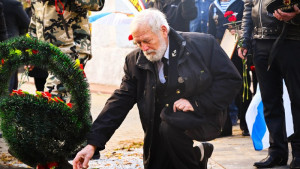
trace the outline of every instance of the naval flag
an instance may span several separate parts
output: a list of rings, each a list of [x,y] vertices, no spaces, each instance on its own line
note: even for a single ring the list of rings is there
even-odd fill
[[[256,93],[251,102],[246,113],[246,120],[248,127],[253,143],[255,150],[262,150],[269,147],[269,133],[264,117],[263,107],[263,103],[261,99],[261,96],[259,87],[258,85]],[[283,88],[283,97],[285,112],[285,119],[286,123],[287,137],[294,133],[291,111],[290,102],[290,101],[287,90],[287,89],[284,83]]]

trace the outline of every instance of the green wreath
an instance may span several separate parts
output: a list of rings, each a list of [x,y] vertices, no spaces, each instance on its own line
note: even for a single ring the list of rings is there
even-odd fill
[[[65,54],[61,52],[59,48],[49,43],[40,41],[27,35],[6,41],[0,44],[0,106],[1,128],[4,138],[8,144],[10,152],[17,158],[29,166],[44,166],[58,164],[58,168],[62,168],[59,163],[65,162],[65,158],[69,156],[85,139],[86,134],[90,128],[91,124],[90,113],[90,94],[88,88],[88,84],[85,78],[83,70]],[[8,90],[8,84],[11,74],[21,66],[31,64],[48,70],[57,76],[61,81],[69,90],[72,97],[72,108],[61,102],[40,94],[36,96],[20,91],[16,91],[9,95]]]

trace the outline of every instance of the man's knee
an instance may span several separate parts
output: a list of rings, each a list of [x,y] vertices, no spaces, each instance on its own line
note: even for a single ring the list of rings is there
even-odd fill
[[[182,134],[185,132],[181,130],[180,129],[173,126],[169,124],[165,121],[162,121],[160,125],[160,126],[159,130],[161,135],[163,136],[167,136],[168,138],[177,137],[177,136]]]

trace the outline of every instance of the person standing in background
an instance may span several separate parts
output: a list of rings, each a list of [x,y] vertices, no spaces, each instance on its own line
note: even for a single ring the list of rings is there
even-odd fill
[[[49,42],[56,46],[60,48],[61,51],[69,56],[74,61],[78,59],[80,63],[84,67],[87,61],[92,58],[91,51],[91,41],[89,25],[88,20],[88,10],[99,11],[103,8],[104,4],[104,0],[70,0],[60,1],[57,3],[55,3],[59,1],[49,0],[32,0],[31,3],[32,14],[31,21],[29,28],[29,35],[43,41]],[[58,78],[53,74],[49,74],[49,75],[46,81],[45,90],[53,95],[59,97],[66,102],[70,102],[71,98],[71,95]]]
[[[3,12],[3,5],[2,1],[4,0],[0,0],[0,42],[1,42],[7,39],[7,32],[5,20]],[[0,133],[0,138],[2,138],[2,133]]]
[[[28,26],[30,22],[29,18],[25,12],[22,5],[19,1],[15,0],[3,0],[2,2],[3,4],[4,14],[7,30],[8,38],[16,37],[17,36],[24,35]],[[18,87],[18,71],[16,70],[12,75],[9,84],[9,92],[12,92],[13,89],[17,89]]]
[[[289,154],[288,141],[286,131],[284,105],[283,104],[283,79],[287,88],[291,103],[291,108],[293,120],[294,131],[294,135],[290,138],[293,158],[290,164],[290,169],[300,169],[300,124],[298,121],[300,118],[300,65],[300,61],[299,57],[300,49],[300,12],[299,5],[293,5],[290,11],[283,11],[283,9],[274,9],[267,12],[267,6],[273,2],[286,6],[292,1],[272,0],[257,1],[251,0],[245,0],[245,6],[242,23],[242,47],[238,49],[239,56],[244,59],[252,43],[254,59],[253,60],[261,94],[264,110],[264,116],[270,135],[269,141],[270,145],[267,157],[258,162],[253,163],[258,168],[271,168],[277,166],[283,166],[287,164]]]
[[[2,1],[4,0],[0,0],[0,42],[1,42],[7,39],[7,30],[6,26],[5,19],[3,11],[3,5]]]
[[[170,26],[177,31],[188,32],[190,31],[190,21],[196,18],[197,16],[197,9],[195,5],[195,0],[152,0],[148,3],[148,7],[156,8],[165,14],[167,18],[167,20]]]
[[[244,4],[243,0],[215,0],[211,5],[209,9],[209,22],[208,33],[211,34],[221,43],[222,39],[224,35],[225,31],[228,27],[227,25],[223,25],[229,23],[228,19],[224,16],[226,12],[231,11],[236,18],[236,21],[241,21],[243,16]],[[222,134],[224,136],[232,135],[232,125],[237,125],[238,116],[240,119],[240,127],[242,131],[242,135],[249,136],[249,133],[245,118],[246,112],[249,105],[252,99],[252,93],[250,89],[250,84],[251,80],[250,79],[249,68],[246,73],[247,73],[248,86],[243,86],[236,98],[232,102],[228,109],[229,116],[227,117],[232,120],[228,120]],[[238,57],[237,50],[235,50],[231,58],[232,61],[238,70],[241,76],[243,75],[243,67],[242,60]],[[232,34],[236,33],[236,28],[230,29]],[[248,91],[248,99],[245,95],[243,98],[244,87],[246,96]],[[230,25],[231,27],[235,25]]]
[[[197,8],[197,17],[193,20],[190,21],[190,32],[196,32],[207,33],[208,28],[208,24],[209,8],[210,4],[215,0],[195,0],[195,4]]]
[[[34,79],[34,83],[37,91],[44,91],[46,80],[48,76],[48,72],[47,71],[42,69],[38,67],[36,67],[32,65],[28,65],[24,66],[24,69],[28,69],[28,76],[33,77]],[[25,4],[24,2],[25,11],[27,14],[30,19],[32,15],[31,4],[31,0],[26,0]],[[27,31],[28,33],[28,30]]]

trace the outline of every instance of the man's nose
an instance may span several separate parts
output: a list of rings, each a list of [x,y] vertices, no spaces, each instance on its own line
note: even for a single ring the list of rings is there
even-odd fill
[[[144,51],[150,50],[149,49],[148,45],[147,45],[143,43],[141,45],[141,49]]]

